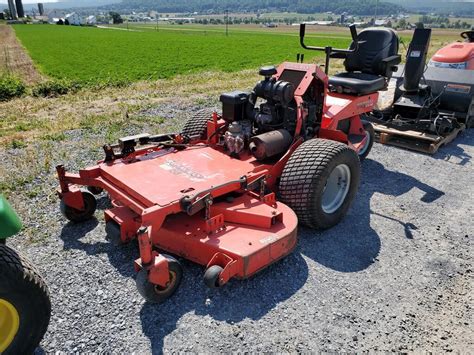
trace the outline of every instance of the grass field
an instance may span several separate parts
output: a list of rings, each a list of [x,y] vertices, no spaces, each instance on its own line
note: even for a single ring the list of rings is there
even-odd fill
[[[256,68],[265,64],[275,64],[285,60],[294,60],[296,53],[301,51],[296,35],[297,29],[293,35],[287,34],[274,35],[261,32],[240,31],[232,33],[227,37],[221,32],[209,30],[197,31],[190,28],[185,31],[174,31],[170,29],[162,29],[158,32],[145,26],[141,31],[138,27],[133,31],[124,31],[109,29],[45,25],[19,25],[14,27],[17,35],[42,73],[54,78],[64,78],[81,82],[93,82],[111,79],[136,81],[140,80],[170,78],[176,75],[204,71],[216,71],[232,72],[250,68]],[[314,38],[314,45],[328,44],[337,47],[346,47],[349,42],[349,37],[340,36],[333,38]]]
[[[100,28],[46,25],[15,25],[14,30],[41,73],[48,77],[92,84],[114,81],[133,81],[162,79],[173,77],[177,75],[209,71],[234,72],[247,69],[255,69],[262,65],[279,63],[286,60],[294,60],[296,53],[304,51],[299,46],[297,26],[281,26],[276,29],[264,29],[257,26],[231,26],[229,36],[225,37],[223,26],[183,25],[160,25],[158,32],[153,24],[125,24],[108,28]],[[346,48],[350,41],[348,29],[335,27],[310,27],[309,32],[309,41],[314,45]],[[457,38],[458,34],[452,31],[442,31],[433,35],[432,44],[432,51]],[[306,61],[322,62],[323,52],[306,52]],[[411,37],[411,31],[401,33],[402,39],[407,45]],[[333,69],[340,68],[342,63],[335,62]]]

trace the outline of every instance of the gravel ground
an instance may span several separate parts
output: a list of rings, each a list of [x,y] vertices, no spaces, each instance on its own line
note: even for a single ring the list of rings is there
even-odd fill
[[[8,243],[28,256],[40,269],[48,282],[52,296],[53,312],[49,329],[37,352],[98,352],[127,353],[263,351],[267,352],[332,351],[393,351],[474,352],[472,280],[474,193],[473,182],[474,130],[465,133],[433,157],[377,144],[363,166],[360,190],[348,215],[341,224],[323,233],[300,227],[298,247],[291,255],[249,280],[233,281],[220,290],[208,290],[202,282],[203,268],[182,259],[185,272],[183,281],[175,296],[162,305],[145,304],[136,290],[132,262],[138,255],[137,246],[132,244],[117,248],[106,242],[102,212],[96,212],[97,219],[78,225],[68,224],[60,214],[55,196],[54,165],[63,161],[73,170],[91,163],[102,155],[99,150],[104,138],[101,132],[79,130],[66,133],[65,141],[0,152],[5,169],[21,176],[21,167],[32,161],[41,166],[35,176],[27,180],[19,191],[10,195],[13,204],[19,211],[26,225],[25,231]],[[99,198],[99,209],[107,208],[108,200]],[[133,124],[124,135],[143,128]]]

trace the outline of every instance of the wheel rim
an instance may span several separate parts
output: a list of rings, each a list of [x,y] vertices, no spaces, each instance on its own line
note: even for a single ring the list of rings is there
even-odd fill
[[[167,292],[170,288],[174,287],[174,285],[176,282],[177,277],[176,276],[176,272],[172,271],[169,272],[169,277],[170,279],[167,285],[164,287],[157,285],[154,286],[155,292],[158,294],[162,294]]]
[[[340,164],[333,170],[327,180],[326,185],[323,191],[322,198],[322,209],[326,214],[331,214],[338,210],[344,202],[350,188],[351,176],[350,168],[345,164]]]
[[[365,154],[370,144],[370,138],[371,140],[370,134],[366,129],[365,133],[366,139],[364,146],[359,150],[358,155],[361,156]]]
[[[18,311],[16,309],[11,303],[4,299],[0,299],[0,354],[4,351],[9,347],[18,331],[20,322],[19,317]]]

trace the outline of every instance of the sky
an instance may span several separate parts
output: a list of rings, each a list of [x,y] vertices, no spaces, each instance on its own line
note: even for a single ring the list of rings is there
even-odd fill
[[[22,2],[25,4],[35,4],[39,2],[45,3],[58,2],[55,0],[41,0],[43,1],[39,0],[23,0]]]

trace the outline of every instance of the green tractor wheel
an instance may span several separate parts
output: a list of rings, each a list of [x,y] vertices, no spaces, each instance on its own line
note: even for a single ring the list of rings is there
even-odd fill
[[[31,354],[39,344],[48,327],[51,311],[51,306],[48,288],[38,272],[26,258],[5,245],[0,245],[0,354]]]
[[[16,214],[4,197],[0,194],[0,318],[0,354],[31,354],[39,344],[45,333],[48,326],[51,313],[51,306],[48,288],[42,277],[26,258],[12,249],[5,245],[5,239],[19,232],[21,228],[21,222]]]

